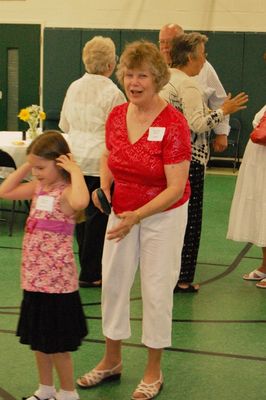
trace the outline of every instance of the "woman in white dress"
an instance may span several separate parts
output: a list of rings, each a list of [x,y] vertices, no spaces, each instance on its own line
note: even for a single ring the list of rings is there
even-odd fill
[[[247,145],[239,172],[231,208],[227,238],[237,241],[250,242],[261,248],[263,257],[261,265],[257,268],[249,273],[244,275],[242,279],[249,280],[258,281],[256,286],[262,288],[266,288],[266,146],[255,144],[250,139]],[[266,111],[266,104],[255,116],[253,125],[255,128]]]

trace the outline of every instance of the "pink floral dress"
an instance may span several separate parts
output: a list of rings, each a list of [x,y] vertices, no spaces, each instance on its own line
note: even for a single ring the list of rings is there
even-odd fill
[[[62,193],[67,186],[67,183],[61,183],[54,186],[49,193],[44,192],[40,187],[37,189],[32,201],[30,213],[26,223],[25,232],[23,243],[22,264],[21,278],[22,284],[22,288],[31,292],[56,293],[70,293],[78,290],[78,281],[77,270],[74,258],[73,249],[73,233],[75,224],[74,217],[67,216],[60,210],[60,200]]]

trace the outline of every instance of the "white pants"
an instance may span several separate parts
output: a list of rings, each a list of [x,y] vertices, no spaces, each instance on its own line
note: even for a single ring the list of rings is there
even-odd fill
[[[172,314],[173,300],[173,291],[179,276],[181,261],[181,253],[187,220],[187,210],[188,202],[180,207],[153,215],[142,220],[140,224],[134,225],[129,234],[119,242],[105,240],[102,264],[102,300],[103,334],[107,337],[114,340],[126,339],[131,336],[130,323],[130,292],[138,266],[140,265],[141,288],[143,307],[142,343],[151,348],[163,348],[171,345]],[[112,213],[109,217],[107,230],[118,224],[120,220]]]

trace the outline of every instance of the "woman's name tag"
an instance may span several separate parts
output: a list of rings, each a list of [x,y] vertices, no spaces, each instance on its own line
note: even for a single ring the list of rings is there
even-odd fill
[[[55,198],[51,196],[45,195],[40,195],[37,200],[36,205],[36,209],[39,210],[43,211],[47,211],[51,212],[53,210],[54,202]]]
[[[148,139],[146,140],[151,141],[162,141],[165,131],[166,128],[164,127],[150,127],[149,130]]]

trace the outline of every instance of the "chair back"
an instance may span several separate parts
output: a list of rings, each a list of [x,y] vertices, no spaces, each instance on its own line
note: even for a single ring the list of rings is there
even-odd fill
[[[232,138],[233,141],[238,141],[241,129],[241,124],[239,119],[235,117],[231,117],[230,120],[229,124],[230,126],[229,138],[229,142]]]
[[[16,169],[16,165],[14,160],[10,154],[0,149],[0,167],[4,167]]]

